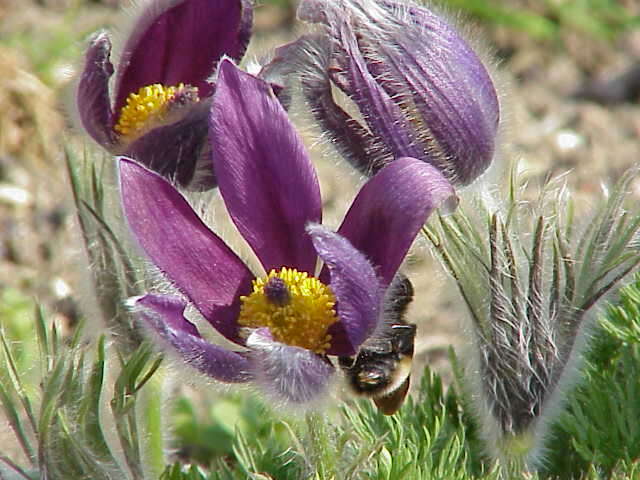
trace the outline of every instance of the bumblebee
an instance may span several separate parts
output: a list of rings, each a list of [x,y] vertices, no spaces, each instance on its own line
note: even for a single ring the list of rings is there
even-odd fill
[[[344,371],[351,388],[356,394],[371,398],[380,412],[386,415],[392,415],[400,408],[409,390],[410,378],[416,331],[416,325],[405,321],[406,311],[414,296],[414,289],[409,279],[403,276],[399,281],[393,284],[385,302],[385,324],[382,332],[366,342],[355,357],[339,357],[339,364]]]

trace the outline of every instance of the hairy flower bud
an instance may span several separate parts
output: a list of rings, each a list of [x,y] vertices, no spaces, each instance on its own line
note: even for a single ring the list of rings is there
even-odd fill
[[[406,156],[417,158],[434,165],[455,185],[468,185],[485,171],[492,161],[499,120],[499,104],[493,83],[488,72],[472,48],[451,25],[428,9],[413,4],[379,0],[303,0],[297,13],[302,20],[324,25],[320,33],[299,40],[296,62],[304,93],[316,119],[329,134],[340,152],[347,157],[351,164],[366,174],[371,175],[393,159]],[[333,92],[334,87],[343,92],[355,105],[364,124],[338,105]],[[292,54],[289,45],[283,53]]]
[[[625,211],[625,198],[634,175],[631,171],[623,177],[605,201],[587,215],[582,226],[573,225],[573,207],[566,189],[547,187],[537,200],[537,205],[522,201],[512,183],[509,200],[496,208],[494,200],[476,199],[428,231],[427,235],[446,268],[455,280],[470,312],[475,353],[469,359],[468,384],[472,386],[482,430],[497,455],[530,468],[538,467],[550,423],[556,416],[573,381],[590,323],[588,313],[628,275],[640,265],[640,255],[637,244],[640,222],[637,215]]]

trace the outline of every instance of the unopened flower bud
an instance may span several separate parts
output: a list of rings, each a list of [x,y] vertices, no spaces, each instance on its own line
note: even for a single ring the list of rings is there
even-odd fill
[[[297,13],[302,20],[324,25],[321,33],[300,39],[297,56],[298,72],[306,99],[312,109],[315,118],[331,137],[336,147],[356,168],[368,175],[373,174],[388,162],[400,157],[413,157],[434,165],[455,185],[468,185],[485,171],[493,159],[499,120],[499,103],[491,77],[476,53],[452,25],[428,9],[414,4],[379,0],[303,0]],[[336,88],[342,91],[356,106],[363,123],[338,104],[332,91]]]

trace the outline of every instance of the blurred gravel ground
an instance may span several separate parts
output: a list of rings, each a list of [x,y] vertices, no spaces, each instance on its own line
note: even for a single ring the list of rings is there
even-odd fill
[[[85,266],[64,168],[62,141],[81,142],[69,133],[65,102],[60,98],[68,98],[69,74],[82,51],[82,38],[97,28],[111,24],[116,17],[115,2],[87,2],[79,0],[0,0],[0,213],[0,290],[13,287],[27,297],[34,297],[70,322],[77,316],[78,292],[86,292]],[[547,176],[570,171],[569,182],[580,203],[586,204],[601,190],[601,183],[613,180],[640,158],[640,99],[637,90],[618,104],[606,105],[590,100],[574,100],[571,95],[591,80],[613,78],[640,62],[640,31],[629,31],[608,42],[571,31],[562,32],[557,40],[541,42],[504,27],[488,27],[480,32],[499,56],[504,130],[500,155],[505,159],[520,158],[532,185],[540,184]],[[460,325],[464,314],[455,290],[431,258],[425,243],[419,242],[406,265],[418,292],[409,317],[420,325],[416,358],[428,363],[447,376],[447,348],[465,342]],[[355,192],[359,179],[331,161],[325,153],[317,158],[328,219],[336,223]],[[266,46],[288,38],[292,34],[282,28],[290,18],[289,10],[265,5],[256,10],[257,35],[253,41],[253,52],[264,51]],[[312,130],[305,128],[309,145],[316,143]],[[636,14],[639,7],[629,2],[629,11]]]

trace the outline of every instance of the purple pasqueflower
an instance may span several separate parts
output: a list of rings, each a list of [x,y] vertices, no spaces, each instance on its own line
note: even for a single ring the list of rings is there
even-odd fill
[[[303,38],[277,51],[274,62],[265,68],[265,75],[280,76],[293,73],[302,85],[303,92],[315,118],[340,152],[355,167],[368,176],[393,159],[408,156],[433,164],[455,185],[466,185],[476,179],[492,162],[499,119],[499,105],[495,89],[489,73],[474,51],[452,25],[428,9],[412,3],[389,0],[302,0],[297,14],[302,20],[323,25],[320,32]],[[355,104],[364,124],[337,104],[333,87],[337,87]]]
[[[114,88],[110,94],[109,82],[115,70],[111,62],[111,39],[105,31],[93,36],[86,54],[86,62],[77,87],[77,109],[82,126],[95,141],[111,153],[128,155],[164,176],[174,178],[179,184],[196,188],[212,187],[216,184],[210,166],[207,137],[210,100],[214,87],[209,78],[215,71],[218,62],[225,55],[238,60],[243,56],[250,38],[252,19],[252,8],[249,0],[152,0],[142,11],[125,42],[117,67]]]
[[[220,192],[233,222],[256,255],[265,271],[256,275],[198,216],[167,180],[128,159],[120,159],[120,185],[125,216],[136,239],[148,257],[182,294],[182,298],[151,294],[132,300],[147,325],[186,362],[201,372],[223,382],[254,382],[273,398],[291,404],[308,404],[326,391],[335,368],[327,357],[353,355],[364,341],[379,327],[381,300],[414,239],[431,212],[453,194],[453,187],[435,168],[413,158],[402,158],[384,168],[360,190],[337,233],[321,225],[321,196],[316,173],[301,140],[267,83],[237,69],[229,60],[221,62],[211,116],[211,137]],[[232,350],[208,343],[182,312],[189,302],[217,331],[240,348]],[[325,264],[315,276],[318,258]]]

